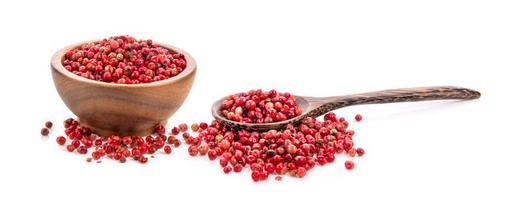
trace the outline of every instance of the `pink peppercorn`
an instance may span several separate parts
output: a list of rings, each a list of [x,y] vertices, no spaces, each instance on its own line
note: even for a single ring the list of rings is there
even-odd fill
[[[164,148],[165,153],[167,154],[171,154],[172,150],[172,149],[169,145],[165,145]]]
[[[57,143],[60,145],[64,145],[66,141],[66,138],[62,136],[60,136],[56,138]]]
[[[354,167],[354,163],[352,161],[348,160],[344,163],[346,169],[348,170],[352,170]]]
[[[40,133],[42,134],[40,135],[47,136],[48,135],[50,131],[49,130],[48,128],[44,127],[45,128],[42,128]]]
[[[232,167],[228,166],[225,166],[223,169],[224,173],[227,174],[231,172],[232,171]]]
[[[45,127],[49,129],[51,129],[53,125],[54,124],[50,121],[48,121],[45,123]]]
[[[188,125],[184,123],[183,123],[179,125],[179,130],[182,132],[186,132],[188,129]]]
[[[355,120],[358,122],[360,122],[362,119],[362,115],[360,114],[356,114],[355,116]]]
[[[365,152],[363,148],[358,148],[357,147],[356,152],[358,155],[359,156],[361,157],[362,156],[366,153]]]

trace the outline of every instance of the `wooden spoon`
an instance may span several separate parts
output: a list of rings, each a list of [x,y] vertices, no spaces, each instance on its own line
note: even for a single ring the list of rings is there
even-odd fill
[[[379,104],[386,103],[409,102],[436,100],[445,100],[458,99],[465,100],[478,99],[481,94],[477,91],[465,88],[448,86],[443,86],[439,87],[426,87],[408,88],[387,90],[365,93],[341,96],[325,97],[318,97],[296,96],[297,105],[302,109],[303,113],[297,117],[283,121],[270,123],[250,123],[236,122],[227,119],[219,112],[224,98],[215,102],[212,107],[212,114],[216,120],[227,126],[237,129],[242,129],[260,131],[264,131],[274,129],[283,129],[290,123],[295,124],[307,117],[317,117],[335,109],[349,106],[367,104]]]

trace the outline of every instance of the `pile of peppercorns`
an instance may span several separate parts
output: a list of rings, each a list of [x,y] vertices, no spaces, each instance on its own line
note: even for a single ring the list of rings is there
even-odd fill
[[[93,80],[101,81],[110,83],[127,84],[133,84],[146,83],[163,80],[176,76],[186,68],[186,61],[183,54],[177,53],[153,43],[152,40],[137,40],[130,36],[114,36],[95,43],[87,43],[66,52],[62,64],[69,71],[79,76]]]
[[[308,117],[296,126],[289,124],[285,130],[271,130],[264,132],[241,130],[234,130],[223,125],[215,120],[209,125],[202,123],[198,126],[196,137],[184,134],[184,139],[189,146],[188,151],[191,156],[207,155],[210,160],[218,159],[224,173],[241,172],[244,167],[249,166],[252,172],[251,176],[254,181],[266,180],[272,174],[276,174],[275,180],[281,180],[284,174],[301,178],[305,176],[307,172],[318,164],[322,166],[335,160],[335,154],[345,153],[350,157],[363,156],[365,152],[362,148],[355,148],[353,141],[354,131],[348,129],[348,122],[343,118],[338,118],[333,112],[324,115],[324,121],[319,121],[314,118]],[[349,160],[345,162],[345,167],[349,170],[354,169],[354,163]],[[360,121],[362,115],[356,115],[355,120]]]
[[[145,137],[135,136],[120,136],[114,135],[106,137],[96,135],[91,129],[81,126],[77,120],[70,118],[64,121],[65,136],[59,136],[56,140],[59,145],[66,145],[67,151],[86,155],[92,147],[91,157],[85,159],[90,163],[93,159],[100,164],[102,156],[124,163],[129,158],[144,164],[148,161],[147,156],[153,157],[154,153],[161,149],[168,155],[172,152],[172,147],[180,147],[181,141],[176,136],[181,133],[184,141],[188,145],[188,152],[190,156],[206,156],[211,160],[218,160],[224,173],[240,172],[247,166],[251,171],[251,178],[255,181],[262,181],[274,174],[277,181],[282,180],[282,175],[288,175],[301,178],[305,176],[307,172],[316,166],[334,162],[336,154],[346,153],[349,157],[364,156],[365,150],[355,146],[353,141],[354,131],[348,129],[349,124],[344,117],[338,118],[335,113],[331,112],[323,116],[323,122],[309,116],[296,125],[290,124],[283,130],[271,130],[262,132],[232,129],[215,120],[208,124],[204,122],[198,123],[193,123],[190,127],[195,136],[191,135],[188,131],[189,126],[183,123],[170,129],[170,134],[166,135],[166,128],[161,124],[156,124],[154,134]],[[224,100],[221,112],[229,119],[237,121],[260,123],[265,123],[285,120],[301,114],[294,97],[287,93],[279,93],[275,91],[250,90],[249,92],[230,96]],[[47,122],[41,132],[45,136],[49,134],[49,130],[52,126],[52,122]],[[347,160],[344,165],[347,170],[351,170],[355,167],[353,161]],[[356,114],[355,121],[362,121],[362,115]],[[67,140],[71,141],[68,145]]]
[[[269,123],[282,121],[293,118],[301,114],[302,112],[301,108],[297,106],[295,97],[288,93],[279,93],[275,90],[265,91],[259,89],[228,96],[222,103],[221,110],[221,114],[228,119],[236,122],[253,123]]]
[[[70,118],[64,121],[65,132],[65,136],[58,136],[55,141],[60,145],[65,146],[67,151],[72,152],[76,152],[80,154],[87,154],[91,151],[90,157],[87,157],[86,161],[90,162],[94,160],[99,163],[101,163],[101,159],[105,157],[124,163],[126,162],[126,159],[130,158],[141,163],[145,163],[148,162],[148,156],[153,157],[153,154],[162,149],[164,153],[171,154],[172,150],[172,147],[179,147],[182,142],[175,137],[179,132],[173,132],[174,135],[165,135],[166,130],[164,126],[160,124],[156,125],[154,130],[154,134],[143,137],[137,136],[119,136],[115,134],[110,136],[100,136],[96,134],[89,128],[80,125],[78,121],[72,118]],[[66,143],[69,139],[70,143]]]

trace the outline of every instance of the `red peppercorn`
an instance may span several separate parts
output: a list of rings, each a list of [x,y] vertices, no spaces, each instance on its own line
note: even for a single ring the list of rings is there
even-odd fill
[[[123,144],[128,145],[132,144],[132,138],[129,136],[124,136],[122,140]],[[99,143],[101,146],[101,139]],[[97,146],[99,146],[98,144]]]
[[[181,141],[180,140],[176,140],[174,143],[174,145],[177,149],[181,144]]]
[[[220,144],[220,147],[223,149],[228,149],[230,146],[230,142],[228,140],[224,139],[223,139]]]
[[[187,124],[183,123],[179,125],[179,128],[181,132],[185,132],[189,129],[188,128]]]
[[[232,167],[228,166],[225,166],[223,169],[224,173],[227,174],[231,172],[232,171]]]
[[[275,180],[278,181],[282,181],[282,176],[279,176],[279,175],[275,177]]]
[[[78,148],[80,145],[80,141],[78,140],[73,140],[71,144],[74,148]]]
[[[60,136],[56,138],[57,143],[60,145],[64,145],[66,142],[66,138],[62,136]]]
[[[358,148],[357,147],[356,152],[358,155],[359,156],[361,157],[362,156],[366,153],[365,152],[363,148]]]
[[[81,154],[87,154],[87,148],[85,146],[82,146],[78,147],[78,148],[77,152]]]
[[[303,167],[298,167],[297,170],[297,176],[301,178],[305,176],[306,174],[306,169]]]
[[[173,127],[171,131],[172,134],[175,135],[179,134],[180,133],[180,129],[179,131],[178,127]]]
[[[354,163],[352,161],[348,160],[346,161],[345,162],[345,166],[347,170],[352,170],[354,167]]]
[[[238,163],[234,165],[233,170],[234,172],[238,172],[237,173],[242,171],[243,167],[241,164]]]
[[[189,155],[193,156],[196,156],[198,154],[198,150],[197,146],[192,145],[191,147],[190,145],[188,149]]]
[[[155,132],[158,134],[162,135],[165,134],[165,130],[166,132],[164,125],[160,124],[158,124],[155,128]]]
[[[217,154],[215,150],[209,150],[207,153],[210,160],[215,160],[217,158]]]
[[[355,116],[355,120],[358,122],[360,122],[362,119],[362,115],[360,114],[356,114]]]
[[[164,152],[167,154],[171,154],[172,150],[172,149],[169,145],[165,145],[164,148]]]
[[[175,136],[171,135],[167,137],[167,143],[170,144],[175,144],[173,143],[177,140]]]
[[[45,127],[49,129],[51,129],[53,125],[54,124],[50,121],[48,121],[45,123]]]
[[[112,80],[112,76],[110,72],[105,72],[104,74],[103,72],[102,79],[104,82],[111,82]]]
[[[247,102],[246,100],[245,106],[247,110],[254,110],[256,107],[256,103],[252,100],[248,100]]]
[[[195,132],[197,132],[199,128],[199,125],[197,123],[193,123],[192,125],[191,123],[191,130]]]
[[[96,146],[101,146],[103,142],[101,139],[97,139],[97,141],[96,139],[94,143],[95,145]]]
[[[46,128],[42,128],[41,131],[41,135],[46,136],[49,134],[49,129],[45,127]]]
[[[136,148],[132,148],[131,153],[134,157],[137,157],[142,155],[141,151],[139,150],[141,149]]]
[[[92,147],[93,143],[92,140],[88,139],[86,139],[84,140],[83,138],[82,142],[85,147],[88,148]]]
[[[267,180],[267,179],[269,175],[270,174],[265,171],[264,171],[260,173],[260,180],[262,181]]]
[[[295,154],[297,150],[297,147],[292,144],[288,145],[286,148],[287,152],[291,154]]]
[[[353,148],[352,148],[348,151],[348,155],[351,157],[355,157],[356,153],[357,153],[355,149]]]
[[[110,47],[114,50],[118,48],[119,48],[119,43],[115,40],[111,40],[110,43]]]
[[[251,178],[254,179],[252,180],[256,182],[260,180],[261,178],[261,174],[257,171],[253,171],[251,175]]]
[[[157,150],[155,146],[150,146],[148,149],[148,153],[150,154],[154,154],[156,151]]]
[[[221,167],[224,167],[228,165],[228,160],[223,158],[224,159],[220,159],[219,162],[220,166],[221,164]]]
[[[204,122],[201,122],[203,123],[199,123],[201,124],[199,125],[201,129],[205,130],[206,128],[207,130],[208,124]]]
[[[66,147],[68,152],[73,152],[75,149],[76,148],[72,145],[67,145]]]
[[[198,148],[198,150],[200,154],[200,155],[204,155],[207,154],[208,150],[209,150],[208,145],[204,144],[201,144]]]

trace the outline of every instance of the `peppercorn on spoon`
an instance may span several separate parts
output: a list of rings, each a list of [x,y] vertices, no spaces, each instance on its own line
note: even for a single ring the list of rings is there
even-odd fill
[[[236,129],[242,129],[258,131],[263,131],[275,129],[283,129],[289,124],[295,124],[300,122],[307,117],[317,117],[333,110],[349,106],[368,104],[376,104],[391,103],[424,101],[437,100],[470,100],[480,98],[480,93],[474,90],[460,87],[448,86],[440,86],[438,87],[427,87],[407,88],[386,90],[364,93],[340,96],[322,97],[295,96],[297,104],[302,110],[302,114],[293,118],[283,121],[268,123],[246,123],[229,120],[223,116],[220,111],[224,98],[215,102],[212,107],[212,114],[216,120],[227,126]]]

